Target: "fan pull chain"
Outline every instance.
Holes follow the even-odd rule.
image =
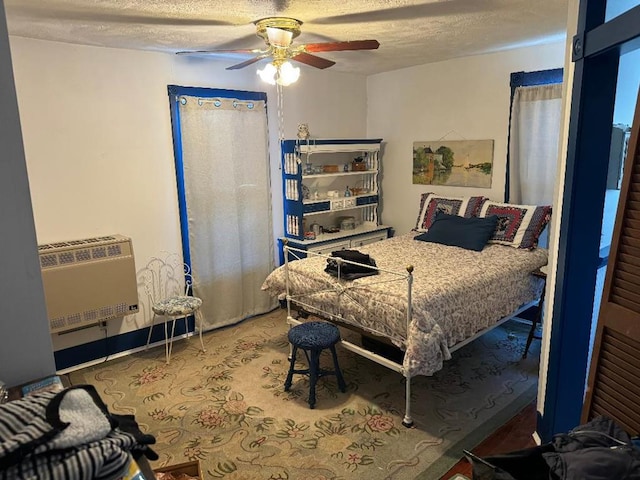
[[[284,141],[284,111],[283,90],[283,86],[276,82],[277,102],[278,128],[278,133],[280,142]]]

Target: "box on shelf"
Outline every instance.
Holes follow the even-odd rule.
[[[354,171],[365,171],[367,170],[366,163],[364,162],[357,162],[353,161],[351,165],[351,170]]]
[[[354,230],[356,225],[355,224],[355,217],[351,216],[340,217],[340,230]]]
[[[184,474],[197,479],[203,479],[200,463],[198,460],[167,466],[154,469],[154,473],[171,473],[174,477],[180,474]]]
[[[328,164],[323,166],[323,172],[326,173],[337,173],[340,171],[339,166],[339,165],[332,164]]]

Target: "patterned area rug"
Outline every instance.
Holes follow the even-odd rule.
[[[536,398],[539,342],[534,342],[526,361],[521,357],[529,325],[509,321],[454,353],[451,361],[433,377],[416,377],[412,382],[412,414],[416,426],[408,429],[401,425],[404,408],[404,380],[401,375],[338,347],[339,360],[348,388],[346,393],[339,392],[334,376],[323,377],[318,383],[316,409],[307,408],[308,382],[305,376],[296,375],[290,393],[283,390],[288,367],[286,311],[278,310],[205,335],[206,353],[199,352],[198,339],[176,340],[170,366],[165,364],[163,346],[70,373],[72,384],[94,384],[113,413],[134,414],[143,431],[153,434],[158,439],[154,449],[160,456],[153,468],[199,459],[205,479],[246,480],[320,480],[357,478],[378,479],[438,479],[462,457],[462,449],[470,449]],[[321,364],[331,367],[330,354],[324,353]]]

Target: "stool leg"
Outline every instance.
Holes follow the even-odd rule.
[[[292,380],[294,372],[296,359],[297,347],[293,346],[292,348],[292,352],[290,360],[290,366],[285,383],[284,388],[285,391],[289,391],[292,384]]]
[[[342,375],[339,365],[336,351],[335,346],[331,346],[330,348],[333,359],[334,365],[335,374],[337,378],[338,385],[341,392],[346,392],[346,384]]]
[[[310,353],[309,367],[310,389],[309,397],[308,402],[311,409],[315,408],[316,398],[316,385],[318,377],[319,369],[319,361],[321,350],[313,349]]]

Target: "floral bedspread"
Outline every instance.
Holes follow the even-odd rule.
[[[349,281],[339,280],[325,272],[327,257],[313,255],[306,259],[288,262],[289,292],[295,300],[314,307],[311,311],[340,317],[346,322],[387,338],[405,351],[403,367],[405,376],[430,375],[442,368],[443,361],[451,358],[449,348],[514,312],[521,306],[538,298],[541,291],[541,280],[529,274],[547,263],[547,251],[543,249],[525,250],[491,243],[480,252],[414,240],[416,233],[410,233],[358,248],[360,252],[369,254],[381,270],[380,274]],[[281,266],[272,272],[263,283],[262,289],[283,299],[286,291],[285,267]],[[409,265],[413,266],[412,305],[411,321],[407,320],[408,279],[390,272],[406,273]]]

